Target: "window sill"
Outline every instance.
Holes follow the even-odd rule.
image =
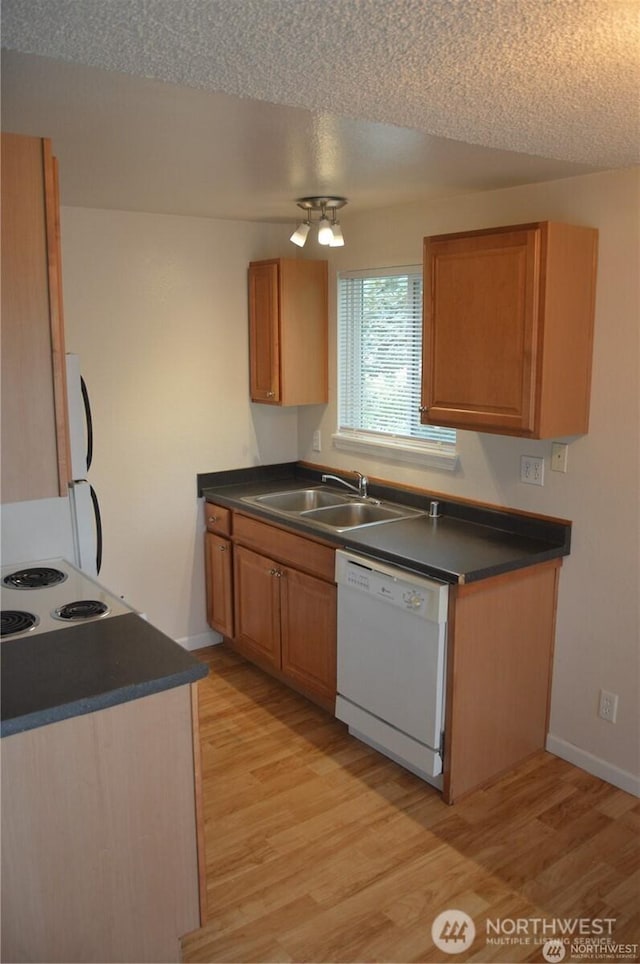
[[[406,440],[379,440],[371,437],[367,438],[361,436],[337,432],[332,435],[332,441],[335,448],[352,451],[382,459],[416,463],[430,466],[447,471],[453,471],[457,468],[458,456],[455,447],[436,443],[412,443]]]

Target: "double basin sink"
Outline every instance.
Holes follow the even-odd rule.
[[[311,487],[256,496],[245,496],[243,501],[271,511],[275,514],[287,517],[297,516],[304,520],[338,532],[422,516],[426,514],[420,510],[394,504],[383,503],[354,496],[345,495],[324,487]]]

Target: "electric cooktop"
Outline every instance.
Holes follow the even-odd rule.
[[[64,559],[51,559],[1,567],[0,571],[1,637],[3,641],[56,630],[64,626],[71,626],[136,611],[132,607],[108,591],[95,580]]]

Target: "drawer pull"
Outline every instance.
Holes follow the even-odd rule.
[[[208,521],[208,522],[213,524],[214,523],[218,521],[218,517],[216,516],[209,516]]]
[[[269,574],[277,578],[281,578],[283,574],[282,570],[272,568],[269,570]]]

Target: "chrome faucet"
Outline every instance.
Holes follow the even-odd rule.
[[[335,475],[325,474],[322,475],[322,482],[333,481],[337,482],[357,493],[361,498],[366,499],[368,490],[368,477],[354,470],[353,469],[358,478],[358,484],[357,486]]]

